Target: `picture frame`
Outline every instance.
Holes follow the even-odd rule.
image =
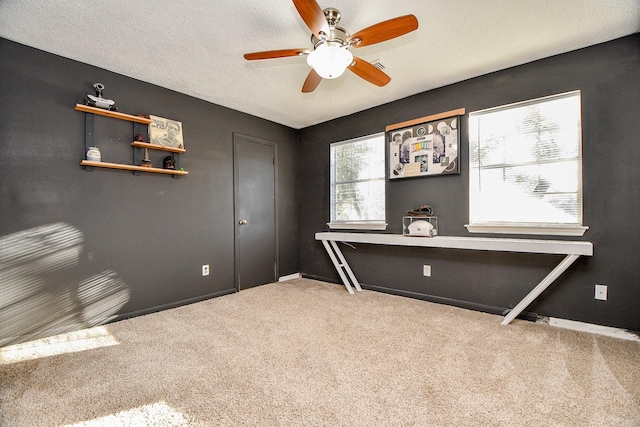
[[[458,109],[387,126],[385,130],[388,147],[388,164],[389,180],[418,177],[460,174],[460,117],[465,114],[465,109]]]
[[[151,144],[167,147],[184,149],[183,130],[182,123],[178,121],[151,115],[148,118],[153,121],[149,126],[149,140]]]

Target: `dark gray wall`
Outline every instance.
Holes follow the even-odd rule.
[[[468,181],[467,136],[468,112],[578,89],[582,91],[582,120],[584,160],[584,224],[591,227],[581,239],[593,241],[596,256],[581,258],[526,310],[532,313],[640,331],[640,270],[637,263],[640,235],[637,219],[639,210],[640,156],[640,34],[628,37],[483,76],[420,94],[372,109],[301,130],[299,136],[300,217],[304,219],[305,229],[300,238],[300,270],[307,275],[337,281],[338,277],[319,242],[314,241],[313,232],[326,230],[329,219],[329,143],[383,131],[387,125],[459,108],[466,108],[467,114],[462,120],[461,175],[400,180],[386,183],[388,233],[401,233],[401,219],[407,210],[425,203],[431,204],[438,216],[441,235],[470,236],[464,226],[468,221]],[[499,313],[513,306],[561,260],[556,256],[358,245],[355,251],[345,247],[345,255],[362,283],[370,288]],[[610,298],[605,302],[594,300],[594,284],[608,284]],[[432,278],[422,277],[422,266],[426,263],[432,265]]]
[[[61,295],[66,287],[74,289],[79,281],[97,272],[112,270],[125,283],[130,295],[127,303],[116,312],[122,318],[234,291],[233,132],[276,142],[278,156],[279,272],[281,276],[298,272],[297,191],[294,164],[297,157],[296,130],[104,70],[0,39],[0,147],[0,238],[48,224],[59,224],[79,230],[82,236],[80,264],[69,268],[59,268],[28,280],[30,289],[11,289],[22,294],[22,303],[38,294]],[[157,174],[134,175],[128,171],[99,169],[87,173],[78,163],[85,157],[85,114],[74,110],[75,103],[83,103],[84,95],[91,92],[94,81],[106,85],[104,96],[116,100],[120,111],[131,114],[153,114],[183,122],[186,153],[181,156],[181,165],[190,174],[179,179]],[[102,151],[103,160],[131,163],[132,123],[95,115],[95,142]],[[12,253],[3,252],[3,268],[18,258],[15,246]],[[156,166],[167,153],[150,152]],[[211,276],[201,277],[202,264],[210,264]],[[4,310],[4,326],[17,319]],[[34,268],[35,262],[18,267],[27,272]],[[35,309],[29,316],[40,316]]]

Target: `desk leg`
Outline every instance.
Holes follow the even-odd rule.
[[[573,254],[569,254],[526,296],[507,314],[501,324],[506,325],[510,323],[515,318],[561,275],[564,271],[578,259],[580,255]]]
[[[353,284],[358,291],[362,291],[359,283],[350,267],[341,251],[338,246],[336,241],[330,241],[331,246],[337,255],[341,263],[341,265],[346,271]]]
[[[353,274],[348,266],[344,260],[344,257],[334,241],[331,241],[331,246],[327,240],[322,240],[322,243],[334,266],[334,267],[339,274],[342,281],[347,290],[351,294],[355,294],[348,279],[344,272],[343,267],[346,265],[348,269],[347,271],[350,272],[350,276],[353,276]],[[336,258],[336,254],[338,254],[340,261]],[[361,290],[359,284],[357,286],[358,290]],[[358,283],[355,280],[354,283]]]

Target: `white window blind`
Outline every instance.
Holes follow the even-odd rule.
[[[330,150],[331,186],[331,228],[355,228],[384,229],[385,215],[385,154],[384,133],[369,136],[331,144]]]
[[[470,200],[470,231],[512,232],[540,234],[582,234],[586,228],[582,226],[582,165],[580,91],[567,93],[471,113],[469,117]]]

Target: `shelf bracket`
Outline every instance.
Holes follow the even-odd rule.
[[[133,165],[141,165],[142,163],[144,148],[134,147],[133,152]],[[138,134],[142,135],[141,124],[133,121],[133,132],[134,140]],[[138,171],[133,171],[133,174],[138,176],[142,173]]]
[[[94,118],[93,114],[85,113],[85,156],[88,151],[90,147],[94,145]],[[94,168],[90,166],[85,166],[86,171],[92,172]]]

